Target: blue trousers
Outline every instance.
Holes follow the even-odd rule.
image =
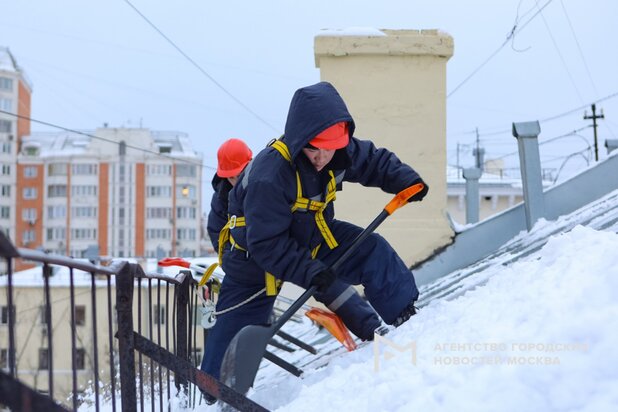
[[[317,293],[314,298],[328,306],[334,304],[338,306],[335,311],[351,331],[363,340],[373,338],[373,331],[381,323],[373,308],[386,323],[392,324],[399,314],[412,302],[418,299],[418,291],[412,273],[384,238],[374,232],[350,255],[337,272],[337,281],[324,293]],[[214,377],[219,378],[222,359],[231,340],[246,325],[266,325],[269,320],[276,297],[262,294],[247,303],[218,317],[215,326],[209,331],[201,369]],[[226,256],[224,262],[225,277],[222,284],[217,305],[218,312],[242,302],[264,287],[264,271],[260,269],[252,270],[255,265],[250,263],[250,256],[244,268],[257,272],[252,276],[232,270],[242,266],[233,264],[226,265]],[[363,229],[342,221],[334,221],[328,225],[340,246],[332,250],[323,246],[316,257],[330,267]],[[357,294],[353,294],[343,302],[335,302],[351,285],[364,285],[365,294],[373,309]]]

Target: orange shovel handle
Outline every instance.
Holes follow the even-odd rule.
[[[384,209],[390,216],[393,213],[399,208],[406,204],[410,198],[423,190],[425,186],[423,183],[417,183],[405,189],[400,192],[388,203]]]

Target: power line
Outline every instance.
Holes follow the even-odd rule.
[[[547,30],[553,45],[556,50],[564,68],[567,73],[570,80],[575,90],[577,95],[579,98],[581,103],[585,102],[584,101],[582,96],[569,69],[567,64],[560,50],[547,21],[544,16],[541,12],[541,9],[538,10],[540,14],[543,22]],[[538,8],[538,0],[536,0],[536,5]]]
[[[548,0],[541,8],[524,23],[518,28],[517,21],[511,30],[502,44],[487,58],[469,75],[461,82],[449,93],[447,94],[447,98],[451,96],[471,78],[479,71],[492,59],[496,56],[513,37],[524,29],[546,6],[550,4],[554,0]]]
[[[114,144],[120,145],[120,142],[110,139],[73,129],[68,128],[51,123],[39,120],[29,117],[13,113],[0,109],[0,113],[13,116],[20,119],[24,119],[35,123],[51,127],[68,132],[84,136]],[[189,160],[190,159],[176,158],[172,157],[165,154],[144,148],[128,144],[125,141],[125,146],[132,149],[161,157],[166,159],[197,166],[213,170],[216,170],[216,167],[209,166],[202,163]]]
[[[540,123],[544,123],[552,121],[569,115],[578,112],[587,108],[593,104],[597,104],[610,99],[614,98],[618,96],[618,92],[615,92],[608,95],[589,103],[579,106],[575,108],[559,114],[539,120]],[[491,136],[507,134],[511,134],[511,130],[510,128],[504,129],[493,132],[485,133],[481,133],[478,135],[482,137],[487,136]],[[464,133],[467,134],[473,134],[474,131]]]
[[[156,31],[186,59],[195,67],[215,85],[233,100],[262,123],[278,134],[282,133],[278,129],[269,123],[236,97],[230,92],[207,72],[175,43],[167,36],[153,23],[138,9],[128,0],[123,0]]]
[[[587,73],[589,79],[591,83],[596,97],[598,97],[598,93],[597,89],[586,60],[583,53],[582,49],[577,37],[571,21],[568,14],[565,6],[563,0],[559,0],[561,5],[567,21],[574,39],[577,46],[578,51],[583,63]]]

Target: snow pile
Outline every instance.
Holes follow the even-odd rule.
[[[451,411],[455,410],[494,411],[548,410],[571,411],[601,411],[618,410],[618,255],[618,234],[577,226],[571,231],[551,238],[541,250],[513,264],[506,266],[483,285],[454,300],[433,302],[403,326],[386,336],[387,341],[369,344],[358,350],[331,361],[327,367],[307,372],[303,380],[290,376],[251,393],[251,398],[268,408],[283,411]]]

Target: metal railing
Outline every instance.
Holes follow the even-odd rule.
[[[180,402],[186,407],[195,407],[201,400],[201,392],[173,365],[165,367],[136,349],[136,337],[142,337],[173,355],[173,361],[189,362],[192,368],[198,368],[205,335],[197,331],[195,319],[197,305],[196,282],[189,271],[182,271],[174,276],[145,273],[140,265],[119,260],[106,267],[87,262],[28,249],[16,249],[5,235],[0,232],[0,260],[4,260],[5,270],[0,275],[0,287],[6,293],[0,293],[1,321],[0,325],[1,375],[0,403],[16,410],[34,410],[33,405],[53,405],[58,410],[141,410],[169,410]],[[33,269],[14,273],[15,263],[32,263]]]

